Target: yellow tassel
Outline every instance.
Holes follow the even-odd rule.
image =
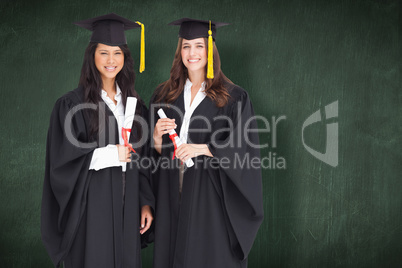
[[[144,30],[145,26],[141,22],[137,21],[135,22],[141,26],[141,31],[140,56],[140,63],[139,72],[142,73],[145,69],[145,28]]]
[[[211,20],[209,23],[209,28],[208,35],[209,33],[208,42],[208,62],[207,73],[207,77],[208,79],[212,79],[214,78],[213,61],[213,42],[211,26]]]

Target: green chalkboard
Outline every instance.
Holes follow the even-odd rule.
[[[267,146],[260,151],[264,158],[263,183],[265,218],[249,258],[249,267],[402,267],[402,105],[400,57],[401,41],[400,0],[332,0],[200,1],[196,2],[168,1],[139,1],[95,0],[44,1],[2,0],[0,4],[0,126],[0,267],[52,267],[40,239],[40,206],[44,171],[45,143],[50,113],[56,99],[77,86],[85,47],[89,39],[89,33],[71,22],[112,12],[144,23],[146,27],[146,71],[137,75],[136,89],[147,103],[157,85],[168,78],[177,42],[177,28],[166,23],[184,17],[230,22],[230,26],[218,30],[217,44],[222,62],[222,69],[229,78],[249,92],[256,114],[260,115],[259,126],[267,131],[260,133],[261,143]],[[139,33],[133,31],[128,33],[128,42],[138,69],[139,55]],[[143,251],[143,267],[152,267],[152,247]]]

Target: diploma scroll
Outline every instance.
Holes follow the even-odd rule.
[[[131,128],[134,120],[135,113],[137,102],[137,98],[133,97],[128,97],[126,103],[125,115],[124,118],[123,129],[126,130],[127,138],[127,144],[130,137]],[[124,140],[124,135],[123,138]]]
[[[170,137],[177,148],[181,146],[183,144],[177,134],[175,130],[173,130],[169,132],[169,137]],[[163,110],[160,108],[157,112],[160,118],[167,118],[167,117]],[[194,163],[190,157],[189,159],[185,161],[186,166],[188,167],[192,167],[194,164]],[[176,151],[176,148],[175,149]]]
[[[131,129],[134,119],[137,102],[137,98],[133,97],[128,97],[126,102],[126,106],[125,111],[124,120],[122,128],[122,132],[121,134],[124,141],[124,145],[130,147],[131,151],[136,152],[128,142],[130,138]],[[126,171],[126,162],[124,162],[122,166],[123,171]]]

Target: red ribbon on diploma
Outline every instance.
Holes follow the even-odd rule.
[[[176,148],[177,150],[177,145],[175,141],[175,137],[178,137],[177,133],[175,133],[170,135],[169,134],[169,138],[172,140],[174,147],[174,151],[172,159],[173,161],[175,157]]]
[[[131,132],[131,129],[127,128],[124,128],[123,126],[122,131],[122,137],[124,141],[124,145],[129,147],[131,150],[131,152],[132,150],[135,154],[136,152],[133,148],[131,144],[128,143],[128,139],[127,132]]]

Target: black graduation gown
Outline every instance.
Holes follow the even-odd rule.
[[[243,131],[248,119],[254,116],[252,105],[246,91],[237,86],[228,84],[229,92],[231,97],[229,103],[221,108],[216,107],[215,103],[207,97],[201,102],[192,115],[189,128],[188,143],[201,144],[208,144],[210,150],[214,157],[200,156],[193,159],[195,166],[187,169],[184,174],[182,194],[179,194],[179,159],[171,160],[173,152],[173,145],[167,134],[163,136],[163,145],[172,145],[162,149],[161,156],[155,150],[151,151],[155,157],[157,172],[153,174],[151,180],[154,188],[156,200],[154,261],[154,268],[181,267],[190,268],[207,268],[247,267],[247,257],[263,218],[262,189],[261,171],[259,167],[255,168],[239,167],[246,162],[236,160],[236,156],[242,159],[248,155],[249,159],[260,158],[259,149],[255,149],[250,144],[259,144],[257,132],[250,132],[247,136],[251,143],[247,143]],[[176,132],[179,133],[184,113],[183,92],[176,101],[169,107],[163,107],[168,118],[175,118],[177,126]],[[150,116],[155,116],[155,123],[159,117],[153,104]],[[208,124],[203,120],[195,119],[200,115],[204,116],[210,123],[210,131]],[[251,120],[250,128],[257,129],[256,120]],[[215,166],[218,159],[230,164]],[[227,118],[231,119],[234,124],[231,129]],[[236,142],[235,146],[227,145],[230,140]],[[183,115],[174,110],[173,106],[177,107]],[[166,161],[171,162],[167,166]]]
[[[42,201],[41,222],[41,231],[43,243],[55,266],[59,266],[63,260],[67,267],[79,268],[102,267],[108,268],[119,267],[141,267],[140,251],[141,245],[139,229],[141,206],[148,205],[154,208],[154,198],[149,182],[149,171],[138,168],[134,165],[127,165],[124,204],[123,198],[122,167],[112,167],[99,170],[88,170],[94,149],[98,147],[119,143],[117,125],[116,121],[112,113],[105,103],[101,102],[105,108],[105,127],[100,136],[104,137],[94,144],[88,145],[90,141],[89,132],[89,120],[86,112],[82,109],[75,113],[71,121],[71,132],[65,122],[65,118],[72,108],[84,103],[84,92],[82,88],[78,88],[60,98],[56,103],[51,116],[47,139],[46,164]],[[70,142],[65,133],[70,133],[79,141],[86,144],[79,147]],[[131,143],[141,134],[137,129],[133,129],[130,136]],[[138,102],[142,107],[142,117],[146,118],[148,112],[145,106]],[[146,145],[136,149],[144,155],[148,150]]]

